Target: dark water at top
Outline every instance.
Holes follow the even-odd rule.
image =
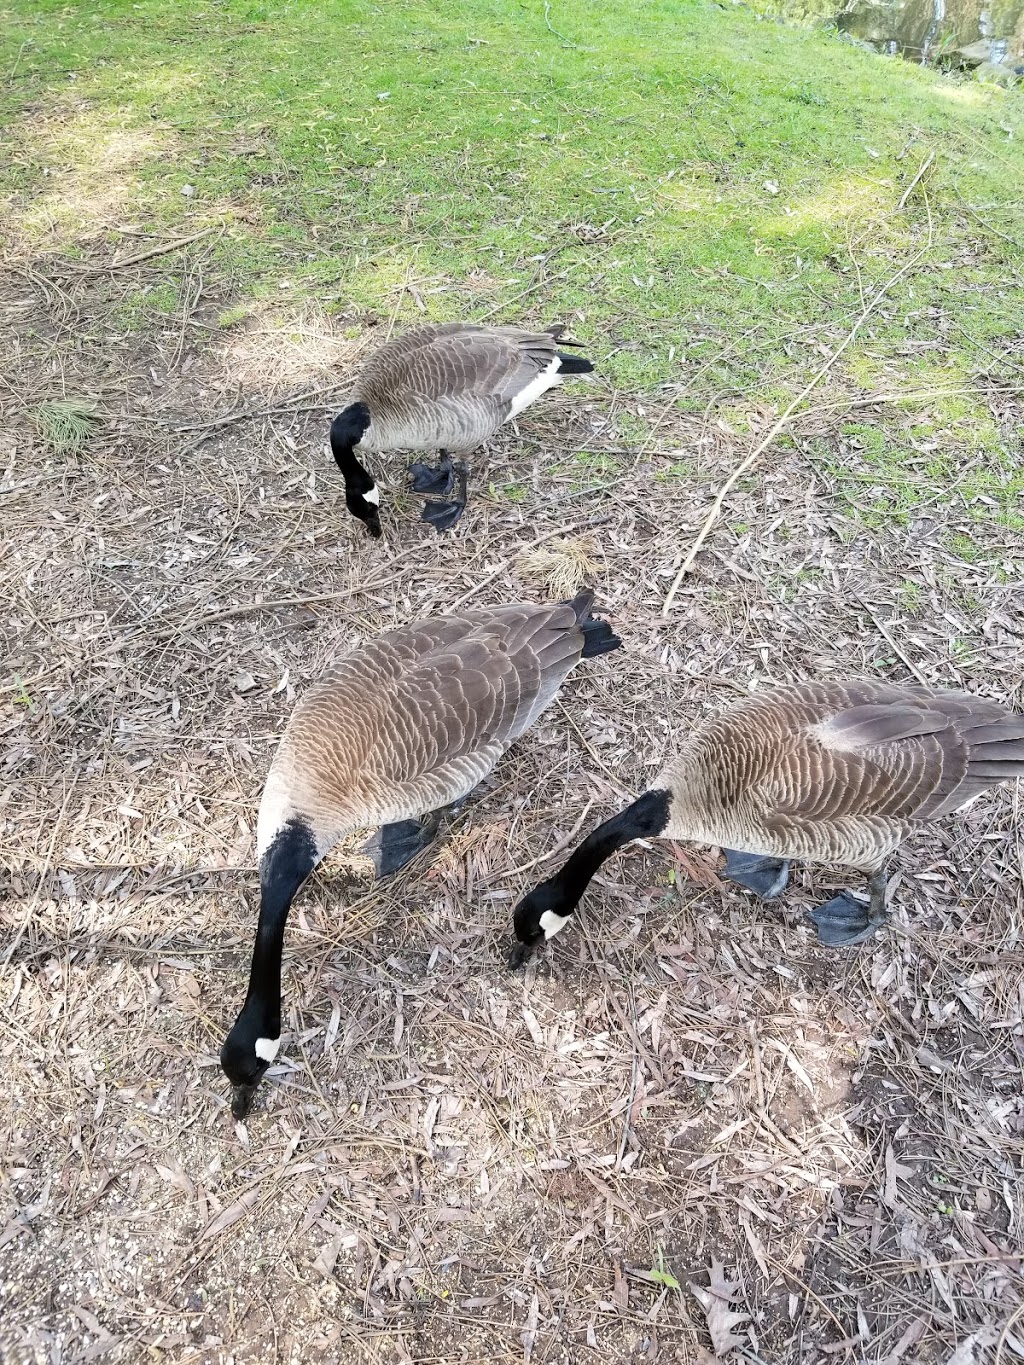
[[[753,0],[756,8],[784,17],[807,22],[830,21],[853,39],[870,45],[873,49],[919,63],[978,70],[980,76],[1009,77],[1024,65],[1024,0]]]

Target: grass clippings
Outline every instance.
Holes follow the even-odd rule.
[[[519,573],[525,580],[538,584],[551,598],[562,599],[571,597],[585,584],[595,579],[599,571],[599,565],[594,556],[597,550],[597,541],[591,536],[567,539],[555,538],[544,545],[521,555],[516,564]]]
[[[85,400],[70,399],[42,402],[33,410],[32,419],[41,439],[54,455],[61,456],[77,453],[85,444],[96,428],[95,405]]]

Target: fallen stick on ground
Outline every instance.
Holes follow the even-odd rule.
[[[934,153],[930,152],[921,165],[913,179],[904,192],[897,206],[900,211],[904,209],[913,191],[934,161]]]
[[[213,225],[191,235],[159,244],[144,251],[122,259],[116,259],[106,265],[84,265],[73,262],[64,262],[65,265],[79,273],[109,273],[163,255],[184,247],[223,229]]]

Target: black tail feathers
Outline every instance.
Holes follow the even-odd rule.
[[[621,640],[613,631],[607,622],[595,617],[589,617],[580,623],[585,638],[581,658],[588,658],[610,652],[621,647]]]
[[[565,604],[572,607],[584,637],[584,641],[581,658],[590,658],[609,652],[621,647],[621,641],[606,621],[589,614],[595,599],[594,589],[583,588],[573,599]]]
[[[557,373],[562,374],[579,374],[593,372],[594,366],[592,362],[582,357],[572,356],[557,352],[560,363]]]

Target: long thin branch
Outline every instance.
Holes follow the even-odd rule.
[[[908,202],[910,196],[925,174],[934,161],[934,152],[929,152],[928,156],[921,165],[913,179],[904,192],[897,206],[897,210],[903,210]]]
[[[113,272],[177,250],[204,238],[218,231],[223,231],[223,227],[212,226],[188,236],[159,244],[142,252],[102,265],[84,265],[68,261],[64,262],[65,267],[84,274],[99,274]]]
[[[546,26],[551,33],[559,38],[569,46],[574,48],[578,45],[558,30],[554,28],[550,21],[551,0],[545,0],[544,13],[544,17]]]
[[[917,666],[911,660],[893,637],[867,601],[859,595],[858,600],[876,627],[903,663],[924,687],[930,686],[929,681]]]
[[[785,427],[799,406],[826,376],[856,337],[862,325],[892,289],[932,247],[934,237],[932,216],[926,196],[925,202],[928,207],[928,232],[926,242],[907,262],[886,281],[865,306],[841,343],[800,392],[790,403],[765,436],[735,469],[722,486],[701,528],[681,564],[663,603],[661,615],[667,617],[683,579],[692,566],[697,555],[718,519],[726,498],[741,477],[752,468]]]

